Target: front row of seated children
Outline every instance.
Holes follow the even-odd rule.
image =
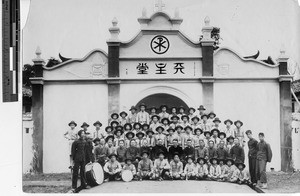
[[[105,163],[104,168],[104,177],[105,181],[117,180],[121,180],[121,175],[122,171],[127,170],[131,171],[133,176],[133,180],[160,180],[158,181],[167,180],[210,180],[224,182],[229,182],[241,184],[247,184],[251,185],[249,173],[245,168],[245,164],[240,162],[235,164],[234,163],[233,159],[229,158],[226,160],[219,160],[216,158],[211,158],[208,163],[206,159],[202,158],[198,158],[196,164],[192,156],[188,156],[186,161],[185,167],[179,158],[179,155],[175,153],[174,157],[169,163],[167,159],[165,159],[165,155],[163,151],[158,153],[158,158],[153,161],[149,158],[149,151],[144,151],[141,158],[136,166],[134,160],[128,159],[125,160],[125,164],[122,166],[117,160],[117,155],[112,153],[109,157],[109,161]]]

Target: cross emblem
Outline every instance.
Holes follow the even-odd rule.
[[[162,0],[158,0],[156,4],[155,3],[155,7],[157,7],[157,11],[162,11],[163,7],[165,7],[165,4],[163,4]]]
[[[152,40],[150,44],[152,51],[156,53],[157,54],[164,54],[168,50],[170,45],[169,40],[165,37],[161,35],[156,35],[158,36],[155,36]]]

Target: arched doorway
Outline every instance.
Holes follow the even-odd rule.
[[[146,97],[139,101],[136,105],[137,109],[141,103],[145,103],[148,107],[156,106],[154,107],[158,108],[163,104],[165,104],[170,108],[174,106],[178,108],[180,106],[182,106],[187,110],[189,107],[183,100],[175,96],[169,94],[163,93],[159,93],[157,94],[153,94]],[[170,112],[172,111],[167,111]]]

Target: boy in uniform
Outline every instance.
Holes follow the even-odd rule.
[[[215,147],[216,149],[220,141],[219,135],[220,131],[217,129],[212,129],[211,132],[211,136],[212,134],[211,140],[215,141],[214,142]]]
[[[230,136],[226,138],[227,144],[227,148],[229,154],[230,150],[234,145],[234,137],[232,136]]]
[[[82,130],[86,133],[84,134],[90,134],[88,131],[89,124],[88,124],[85,122],[83,122],[83,124],[81,126]],[[88,136],[86,135],[85,135],[86,137]]]
[[[197,179],[199,180],[203,180],[207,179],[208,175],[208,167],[206,163],[206,159],[205,159],[202,157],[201,157],[197,159],[196,174]]]
[[[172,128],[170,128],[167,130],[169,134],[168,134],[167,138],[167,142],[168,150],[173,144],[173,140],[176,139],[177,139],[178,142],[179,138],[179,137],[176,133],[175,135],[175,130]]]
[[[132,139],[134,139],[135,134],[131,131],[130,131],[126,133],[125,136],[126,137],[125,140],[125,146],[126,148],[130,147],[130,143]]]
[[[184,171],[183,178],[185,177],[186,180],[195,180],[196,178],[196,166],[193,161],[194,161],[194,157],[192,156],[188,156],[187,158],[186,156],[186,161],[187,163],[184,168]]]
[[[133,128],[132,132],[136,135],[136,133],[140,132],[141,130],[141,124],[138,122],[137,122],[133,124]]]
[[[165,159],[165,155],[163,151],[161,151],[158,153],[158,157],[154,162],[154,173],[153,178],[160,181],[170,179],[170,166],[167,159]]]
[[[215,120],[216,114],[214,112],[210,112],[208,115],[208,122],[209,124],[213,124],[214,118]]]
[[[117,113],[112,113],[111,116],[111,120],[110,118],[109,123],[114,122],[112,121],[117,121],[119,124],[119,114]]]
[[[118,147],[119,143],[120,140],[124,140],[123,133],[124,133],[123,128],[123,126],[119,126],[121,125],[117,126],[115,132],[114,131],[115,135],[114,142],[115,147]]]
[[[145,103],[142,103],[140,106],[140,110],[137,114],[136,122],[140,123],[142,125],[146,123],[147,124],[151,123],[150,122],[150,117],[148,112],[146,112],[146,107]]]
[[[189,123],[192,124],[193,123],[192,120],[193,117],[196,116],[195,113],[196,110],[192,107],[190,107],[189,110],[189,114],[188,114],[190,121]]]
[[[214,141],[212,140],[209,141],[208,154],[208,160],[212,159],[213,158],[217,157],[217,151],[215,147],[214,146]]]
[[[147,137],[146,138],[149,148],[150,152],[155,145],[156,145],[155,140],[154,133],[150,128],[146,133]]]
[[[200,105],[198,109],[199,111],[199,116],[201,117],[204,113],[206,109],[205,108],[203,105]]]
[[[222,176],[223,176],[222,180],[228,182],[236,182],[237,178],[238,178],[236,170],[237,170],[236,166],[234,164],[234,160],[230,158],[227,158],[226,162],[228,169],[227,167],[227,172],[225,169],[225,171]]]
[[[186,126],[190,126],[189,120],[189,116],[187,115],[182,115],[181,118],[182,122],[181,125],[184,129]]]
[[[225,127],[223,133],[224,131],[227,136],[227,137],[231,136],[234,137],[234,130],[232,126],[233,122],[229,119],[228,119],[224,121]]]
[[[244,130],[242,128],[243,124],[244,123],[239,120],[238,120],[234,122],[234,124],[236,127],[234,130],[234,137],[239,139],[240,143],[240,146],[243,147],[244,147],[245,141],[244,134]]]
[[[119,121],[111,121],[110,126],[111,124],[112,130],[112,135],[115,131],[117,126],[119,126]]]
[[[225,149],[226,147],[226,142],[227,144],[226,139],[226,134],[224,132],[220,132],[218,135],[219,139],[220,137],[219,144],[222,142],[224,143]],[[219,147],[218,145],[217,147]]]
[[[167,139],[165,134],[163,134],[164,128],[162,126],[158,126],[156,129],[157,134],[155,135],[156,143],[157,143],[159,139],[162,140],[163,145],[166,147],[167,147]]]
[[[172,121],[172,123],[170,125],[171,128],[175,129],[176,127],[176,126],[180,125],[179,121],[179,117],[176,115],[175,115],[170,118]]]
[[[204,142],[206,147],[210,146],[209,145],[209,141],[211,140],[211,132],[209,131],[204,131],[204,137],[205,135]]]
[[[175,107],[171,107],[171,115],[170,113],[169,118],[171,121],[173,116],[177,116],[177,108]]]
[[[170,123],[169,118],[165,118],[161,119],[161,121],[162,125],[161,125],[163,128],[164,129],[163,134],[165,134],[167,137],[168,135],[169,134],[167,130],[169,129],[169,125]]]
[[[190,140],[191,142],[191,146],[194,146],[194,135],[192,133],[192,127],[188,125],[189,126],[187,126],[184,128],[185,132],[182,142],[182,145],[184,149],[187,145],[187,140]]]
[[[261,183],[262,183],[261,188],[266,189],[267,187],[267,183],[266,168],[267,162],[271,162],[272,156],[272,151],[270,146],[264,139],[264,133],[259,133],[259,139],[257,156],[256,167],[258,184]]]
[[[178,139],[179,146],[183,147],[182,146],[182,142],[184,138],[185,134],[182,126],[181,125],[177,125],[175,128],[175,132],[179,137],[179,141]]]
[[[212,129],[224,130],[224,129],[221,125],[221,120],[217,117],[213,119],[211,124],[212,124],[211,130]]]
[[[146,123],[142,125],[142,130],[146,135],[146,133],[149,129],[150,128],[149,124],[146,124]]]
[[[117,155],[115,154],[110,154],[108,158],[111,159],[107,162],[106,162],[103,168],[104,172],[104,177],[106,182],[109,181],[117,181],[121,179],[121,173],[122,169],[121,165],[117,160]]]
[[[73,159],[71,153],[72,155],[71,151],[73,142],[78,138],[77,131],[76,132],[75,127],[78,125],[73,121],[72,121],[67,125],[71,128],[66,132],[65,131],[64,136],[69,142],[69,154],[70,164],[69,169],[72,169],[73,167]]]
[[[137,147],[140,148],[142,147],[144,140],[147,140],[143,137],[145,136],[144,132],[140,131],[136,133],[136,137]]]
[[[179,118],[179,123],[182,123],[181,117],[184,115],[186,115],[185,112],[185,108],[182,106],[180,106],[179,109],[179,114],[177,115]]]
[[[237,183],[240,184],[244,184],[251,185],[249,172],[246,169],[245,171],[245,167],[246,167],[244,163],[239,163],[241,162],[237,163],[237,167],[239,171],[239,173]]]
[[[154,115],[151,117],[152,123],[150,125],[150,131],[151,129],[154,133],[158,133],[156,131],[156,128],[160,126],[160,121],[159,123],[160,117],[158,115]]]
[[[106,139],[107,146],[108,150],[108,155],[113,154],[117,153],[116,152],[116,148],[113,143],[114,137],[112,136],[108,136]]]
[[[200,120],[198,116],[195,116],[191,118],[191,125],[194,131],[196,128],[200,128],[201,130],[201,125]]]
[[[153,162],[148,158],[149,154],[149,152],[145,151],[146,152],[142,152],[142,159],[139,161],[138,166],[138,176],[141,181],[144,180],[148,180],[152,178],[153,174]]]
[[[218,164],[218,159],[214,157],[210,159],[211,167],[210,165],[208,177],[210,180],[214,180],[215,181],[220,179],[221,173],[221,169],[219,165]]]
[[[104,140],[107,136],[114,135],[113,128],[112,126],[107,126],[105,129],[105,134],[103,134],[104,138]]]
[[[160,106],[161,112],[159,114],[160,119],[167,118],[169,118],[169,113],[167,113],[167,107],[168,109],[167,105],[164,104]]]
[[[207,114],[203,114],[201,117],[202,121],[201,128],[204,132],[206,131],[210,131],[211,129],[211,125],[208,121],[208,115]]]
[[[180,161],[180,157],[178,153],[174,153],[173,155],[173,159],[170,163],[170,173],[171,179],[176,180],[181,180],[183,176],[183,163]]]
[[[121,126],[123,126],[127,123],[128,119],[127,118],[128,114],[124,111],[123,110],[120,114],[120,117],[119,122]]]
[[[132,131],[132,125],[130,123],[126,123],[123,127],[124,127],[124,130],[125,134],[130,131]]]
[[[151,106],[153,107],[149,108],[150,112],[149,116],[150,118],[150,125],[152,122],[152,116],[157,115],[157,110],[155,106]]]
[[[137,112],[137,108],[134,106],[132,106],[129,111],[131,112],[128,116],[128,121],[127,122],[131,124],[131,125],[136,122],[137,115],[136,110]]]
[[[94,131],[92,136],[94,140],[96,138],[101,138],[105,137],[105,133],[106,135],[105,131],[104,131],[100,129],[102,127],[102,123],[100,121],[96,121],[93,125],[95,126],[95,131]]]

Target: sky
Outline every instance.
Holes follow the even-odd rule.
[[[119,37],[123,41],[127,41],[133,38],[140,30],[140,26],[137,20],[142,14],[142,9],[145,7],[147,11],[147,16],[151,16],[154,11],[155,0],[36,0],[21,0],[21,18],[22,16],[21,25],[23,28],[23,41],[22,64],[31,63],[37,46],[40,46],[42,53],[42,57],[46,60],[52,57],[58,58],[59,53],[66,57],[81,58],[95,48],[100,48],[107,52],[107,46],[106,41],[110,36],[108,30],[114,17],[118,18],[118,25],[121,31]],[[164,11],[173,17],[176,8],[178,8],[183,22],[180,30],[192,40],[197,41],[201,33],[201,29],[204,24],[204,17],[209,16],[212,26],[220,27],[221,31],[220,35],[222,39],[220,46],[229,47],[243,56],[253,55],[260,49],[260,55],[259,59],[266,59],[270,55],[275,61],[279,55],[280,48],[284,48],[290,57],[289,63],[290,71],[299,75],[300,71],[297,67],[300,62],[300,27],[299,23],[300,15],[300,10],[296,0],[291,0],[184,0],[163,0],[165,7]]]

